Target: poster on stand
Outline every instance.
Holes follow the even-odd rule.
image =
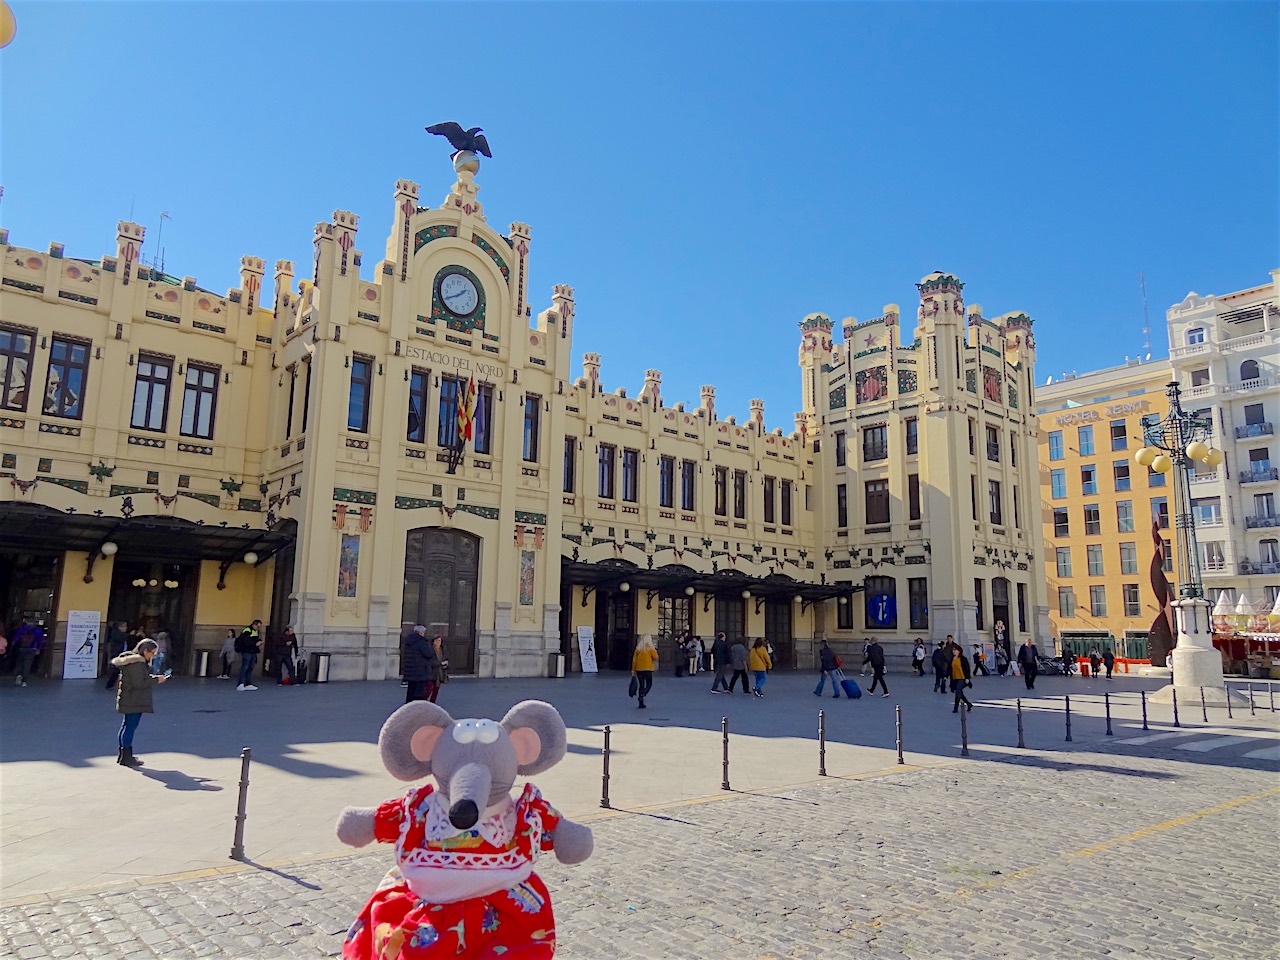
[[[72,610],[68,612],[68,619],[63,674],[64,679],[75,679],[96,678],[98,674],[98,648],[101,623],[101,612]]]
[[[594,628],[590,626],[581,626],[577,628],[578,640],[582,669],[583,673],[598,673],[598,668],[594,643]]]

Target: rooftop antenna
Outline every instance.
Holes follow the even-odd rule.
[[[1144,344],[1143,353],[1148,361],[1151,353],[1149,320],[1148,313],[1148,302],[1145,285],[1145,274],[1140,272],[1139,277],[1143,308],[1143,328]]]
[[[161,211],[159,218],[160,222],[157,231],[157,235],[156,248],[158,252],[158,266],[155,258],[153,260],[153,265],[162,275],[165,271],[164,250],[161,244],[164,222],[171,219],[171,214],[167,211]]]

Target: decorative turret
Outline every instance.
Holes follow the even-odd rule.
[[[599,382],[601,358],[599,353],[590,352],[583,355],[583,374],[590,387],[591,394],[593,397],[600,388]]]
[[[416,212],[420,193],[419,185],[413,181],[402,179],[395,183],[395,210],[394,221],[396,227],[388,241],[386,259],[395,265],[395,274],[402,283],[407,280],[408,269],[413,250],[412,219]]]
[[[508,239],[517,258],[517,265],[515,273],[515,311],[517,317],[526,317],[530,311],[527,302],[528,276],[528,258],[530,249],[531,229],[527,223],[513,222],[509,229]]]
[[[703,385],[700,390],[702,403],[700,408],[705,414],[709,420],[715,420],[715,402],[716,388],[711,385]]]
[[[661,403],[661,371],[654,369],[648,369],[645,375],[645,384],[639,396],[640,400],[651,403],[655,410]]]
[[[358,222],[358,216],[348,211],[334,210],[333,217],[334,237],[341,252],[339,262],[339,275],[345,276],[353,258],[358,266],[358,251],[354,251],[355,238]]]
[[[572,323],[575,312],[574,290],[572,286],[565,284],[558,284],[553,287],[553,309],[560,315],[559,332],[561,339],[566,340],[570,338],[572,330]]]
[[[764,433],[764,399],[750,399],[749,404],[751,413],[750,416],[750,421],[755,424],[759,432]]]
[[[240,288],[243,292],[243,304],[247,313],[251,315],[258,308],[263,275],[265,270],[265,264],[262,259],[250,256],[242,256],[240,266]]]
[[[961,324],[964,318],[964,306],[962,295],[964,284],[952,274],[936,271],[923,278],[917,285],[920,296],[916,337],[925,343],[926,369],[922,378],[926,385],[944,396],[953,396],[960,376]]]
[[[126,221],[119,221],[117,229],[117,255],[118,261],[121,265],[119,270],[124,286],[129,284],[138,263],[145,234],[145,228],[138,224]]]
[[[832,357],[832,322],[826,315],[815,313],[806,316],[798,325],[801,332],[801,341],[799,349],[799,362],[802,372],[802,400],[806,412],[815,412],[821,391],[826,389],[827,378],[825,368],[829,368]]]

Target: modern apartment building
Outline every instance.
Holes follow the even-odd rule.
[[[1280,415],[1280,270],[1273,270],[1267,283],[1219,296],[1192,293],[1167,311],[1171,366],[1183,388],[1182,399],[1185,410],[1209,412],[1215,426],[1209,443],[1224,450],[1226,461],[1216,469],[1199,465],[1191,489],[1203,580],[1208,598],[1215,603],[1224,592],[1233,605],[1242,594],[1255,604],[1264,600],[1270,607],[1280,590],[1280,458],[1274,426]]]
[[[1149,582],[1157,535],[1165,543],[1165,573],[1171,583],[1176,583],[1172,484],[1169,476],[1135,464],[1132,453],[1142,446],[1142,416],[1164,416],[1169,409],[1165,390],[1172,377],[1165,361],[1143,362],[1135,360],[1120,366],[1068,377],[1036,389],[1035,404],[1040,430],[1039,456],[1044,550],[1052,634],[1080,654],[1095,644],[1114,641],[1117,651],[1145,657],[1148,630],[1159,609]]]

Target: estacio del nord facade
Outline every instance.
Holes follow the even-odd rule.
[[[637,636],[715,635],[769,638],[780,667],[811,667],[821,637],[852,652],[869,635],[904,659],[914,637],[993,641],[999,620],[1009,646],[1048,638],[1033,391],[1035,350],[1031,319],[1019,312],[988,320],[951,274],[923,277],[910,341],[897,305],[870,321],[834,323],[817,313],[799,321],[802,409],[785,428],[769,428],[759,400],[741,420],[717,410],[714,386],[703,387],[697,406],[665,399],[659,370],[649,370],[640,389],[608,388],[600,355],[571,359],[576,315],[572,287],[559,285],[535,316],[526,281],[533,234],[522,222],[496,232],[478,198],[475,159],[461,154],[444,203],[423,206],[417,183],[396,183],[384,258],[367,264],[354,214],[341,211],[314,229],[314,261],[300,278],[291,262],[242,258],[239,287],[221,295],[142,265],[143,228],[120,222],[114,253],[95,260],[15,246],[0,232],[0,619],[10,631],[25,618],[43,624],[52,648],[43,672],[61,676],[69,613],[83,610],[169,632],[174,672],[189,675],[229,630],[260,616],[273,632],[293,623],[307,650],[331,652],[331,680],[396,677],[402,631],[416,622],[444,635],[455,671],[487,677],[542,675],[558,651],[578,670],[577,627],[592,626],[601,668],[626,668]],[[458,403],[470,412],[471,439],[459,444]]]

